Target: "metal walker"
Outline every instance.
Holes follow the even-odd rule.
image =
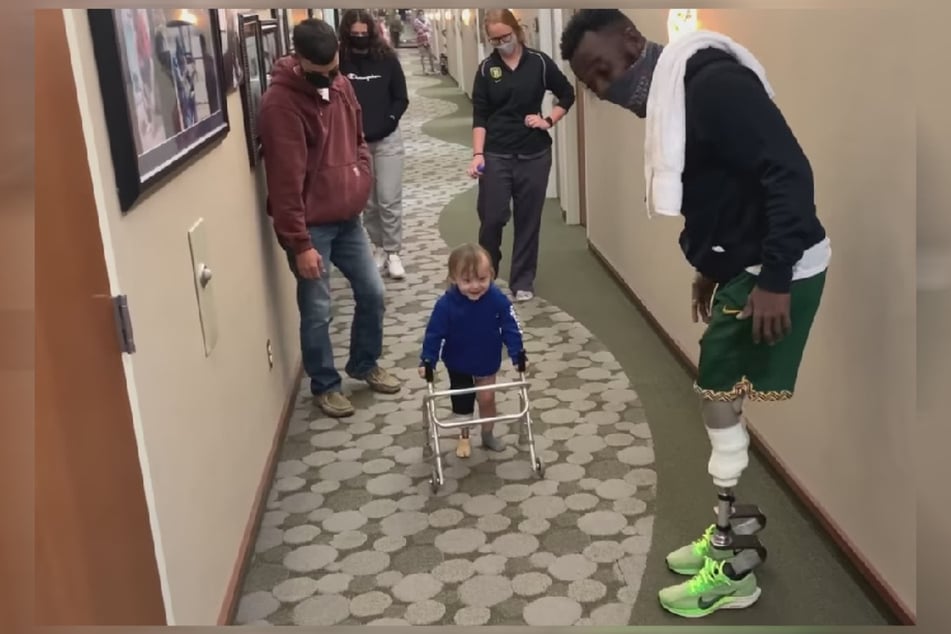
[[[427,392],[424,396],[422,410],[425,441],[423,456],[433,461],[430,485],[432,492],[436,493],[445,482],[439,435],[440,429],[458,429],[490,422],[496,423],[520,421],[518,440],[518,445],[528,444],[532,469],[539,478],[544,477],[544,464],[536,452],[528,394],[528,382],[525,376],[526,366],[526,357],[524,352],[520,355],[517,366],[520,378],[516,381],[454,390],[453,389],[437,391],[434,384],[434,368],[428,362],[424,367]],[[515,388],[519,390],[519,411],[514,414],[499,415],[492,417],[446,422],[440,421],[436,414],[435,399],[493,390],[497,391]]]

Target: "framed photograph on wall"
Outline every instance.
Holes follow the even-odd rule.
[[[277,22],[278,26],[279,38],[284,54],[289,54],[292,50],[291,32],[292,30],[290,14],[292,10],[286,9],[271,9],[271,17]]]
[[[267,86],[267,75],[264,63],[264,53],[261,23],[258,15],[251,13],[238,15],[238,28],[242,69],[245,80],[241,85],[241,95],[243,104],[244,122],[250,165],[255,167],[261,154],[261,147],[257,131],[256,122],[262,98]]]
[[[266,73],[269,77],[273,67],[277,60],[283,55],[278,24],[277,20],[271,19],[261,21],[261,26],[264,56],[264,61]]]
[[[176,172],[210,145],[224,137],[230,129],[226,103],[226,83],[221,76],[223,63],[217,10],[159,9],[91,9],[88,14],[121,211],[128,212],[146,192]]]
[[[237,90],[243,79],[243,72],[239,50],[240,43],[238,34],[239,30],[238,18],[242,11],[233,9],[217,9],[221,41],[222,57],[222,76],[228,93]]]

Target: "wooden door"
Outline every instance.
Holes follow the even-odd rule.
[[[62,10],[35,11],[36,290],[35,573],[35,623],[39,625],[165,625],[165,613],[140,464],[113,313],[109,286]]]
[[[587,94],[585,86],[581,81],[576,79],[575,84],[576,99],[577,141],[578,167],[579,224],[586,228],[587,207],[586,184],[585,130],[585,103]],[[579,10],[573,9],[572,16]]]
[[[584,86],[580,81],[576,81],[577,136],[578,168],[579,221],[580,225],[586,227],[586,209],[587,205],[586,188],[586,168],[585,145],[585,103],[586,95]]]

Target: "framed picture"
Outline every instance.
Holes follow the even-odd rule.
[[[290,14],[293,10],[283,9],[271,9],[271,17],[277,22],[278,26],[279,38],[284,54],[290,53],[292,49],[291,32],[292,30]]]
[[[277,20],[272,19],[270,20],[262,20],[261,25],[264,56],[265,72],[269,76],[274,65],[278,59],[282,56],[282,52],[279,29]]]
[[[123,212],[129,211],[143,194],[181,168],[190,160],[229,132],[225,84],[220,74],[223,64],[217,10],[177,9],[91,9],[88,14],[120,205]]]
[[[261,147],[257,131],[256,122],[264,92],[267,88],[267,74],[265,69],[263,43],[261,22],[257,14],[250,13],[238,15],[238,29],[240,44],[240,56],[244,81],[241,85],[241,92],[244,115],[244,121],[250,165],[255,167],[261,154]]]
[[[243,79],[243,72],[239,50],[239,29],[238,18],[241,12],[234,9],[217,9],[221,41],[222,57],[222,76],[228,93],[238,89]]]

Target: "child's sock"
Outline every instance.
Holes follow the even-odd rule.
[[[493,451],[500,452],[504,450],[505,446],[501,440],[494,436],[493,432],[482,430],[482,446]]]

